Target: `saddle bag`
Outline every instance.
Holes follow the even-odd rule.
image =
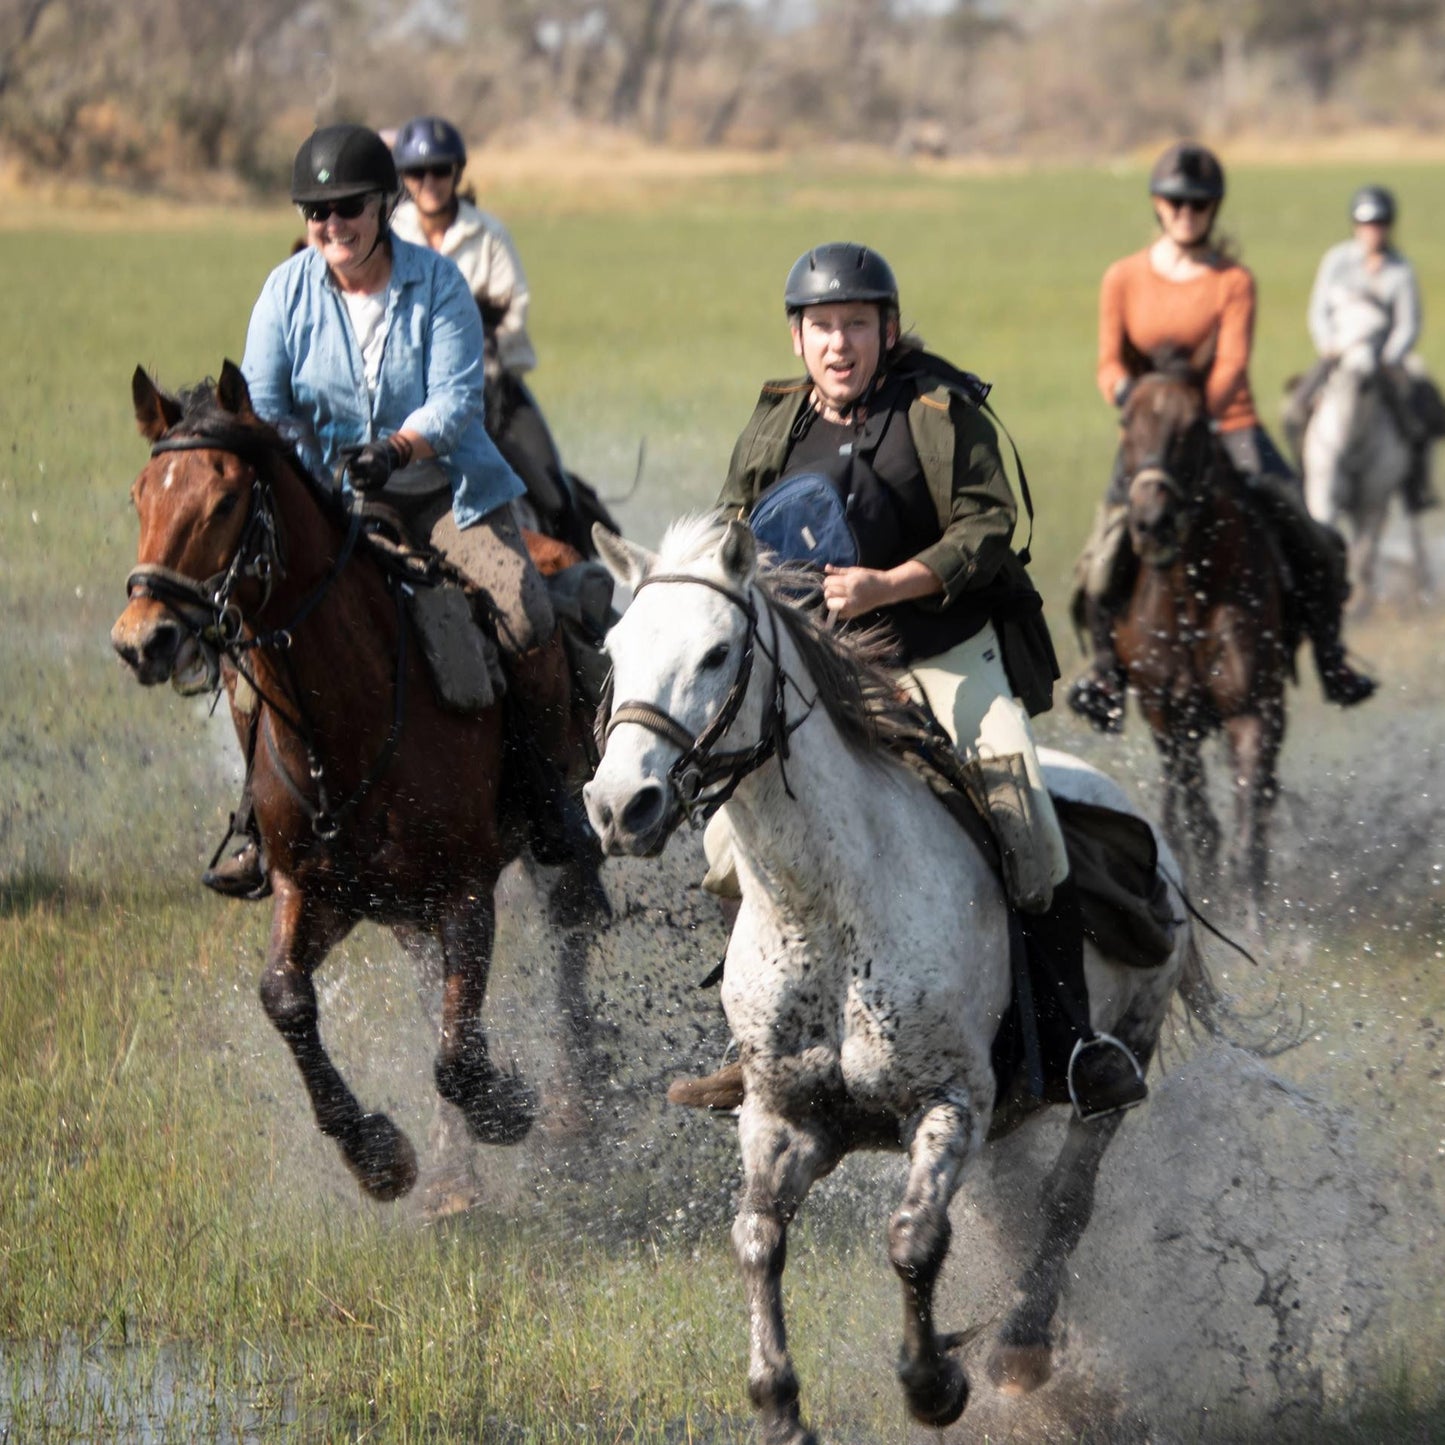
[[[504,691],[505,684],[496,643],[477,625],[466,593],[458,586],[448,583],[432,586],[409,586],[409,611],[438,696],[444,706],[461,714],[475,714],[494,704]]]

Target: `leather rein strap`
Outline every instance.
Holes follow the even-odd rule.
[[[717,714],[696,736],[663,709],[650,702],[626,701],[613,708],[603,735],[605,741],[618,726],[629,723],[643,727],[677,747],[680,753],[667,773],[683,811],[694,824],[707,821],[732,796],[741,782],[777,754],[787,795],[794,797],[787,782],[785,763],[789,753],[789,738],[809,717],[818,698],[809,699],[804,713],[789,723],[786,714],[786,689],[790,686],[802,697],[801,691],[781,666],[777,614],[769,607],[772,637],[771,649],[758,638],[758,612],[749,596],[712,579],[684,574],[654,574],[643,579],[634,590],[634,599],[643,587],[656,584],[688,584],[706,587],[722,596],[744,613],[748,625],[736,674]],[[748,748],[718,752],[713,749],[734,723],[748,691],[756,648],[760,648],[773,666],[772,699],[758,741]]]

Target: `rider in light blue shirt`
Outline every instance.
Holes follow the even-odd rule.
[[[540,861],[563,861],[591,842],[557,764],[569,755],[570,675],[548,588],[531,558],[512,505],[525,489],[484,429],[482,321],[465,281],[450,259],[392,236],[388,222],[399,182],[390,152],[377,134],[357,124],[322,127],[304,142],[293,165],[292,195],[307,222],[307,248],[272,271],[253,310],[242,368],[256,413],[280,429],[320,478],[329,480],[342,472],[353,491],[380,494],[417,538],[437,548],[465,574],[502,652],[513,713],[530,744],[518,783],[525,791],[533,852]],[[230,896],[263,897],[269,886],[250,804],[249,774],[230,830],[245,842],[239,853],[203,875],[207,885]]]
[[[485,430],[482,407],[482,328],[477,306],[457,268],[447,257],[393,237],[391,274],[380,319],[382,348],[374,398],[368,392],[365,358],[345,303],[319,250],[310,246],[271,272],[253,311],[242,368],[257,412],[279,427],[318,476],[331,477],[344,449],[381,440],[406,428],[428,438],[451,485],[453,515],[464,529],[525,491]]]

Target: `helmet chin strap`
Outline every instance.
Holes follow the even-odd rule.
[[[378,226],[376,236],[371,246],[360,264],[364,266],[369,261],[379,246],[389,239],[389,229],[390,217],[396,203],[394,198],[389,205],[385,192],[377,192],[381,199],[378,214]]]

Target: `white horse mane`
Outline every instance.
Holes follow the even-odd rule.
[[[818,572],[806,566],[781,563],[763,550],[753,579],[767,606],[791,637],[817,690],[817,698],[837,726],[845,742],[866,753],[881,752],[901,760],[917,753],[919,743],[936,743],[939,735],[927,709],[902,692],[888,664],[895,644],[883,629],[842,629],[819,607],[798,605],[797,598],[818,586]],[[659,545],[658,564],[662,572],[683,572],[715,556],[731,519],[725,513],[686,514],[670,524]]]

